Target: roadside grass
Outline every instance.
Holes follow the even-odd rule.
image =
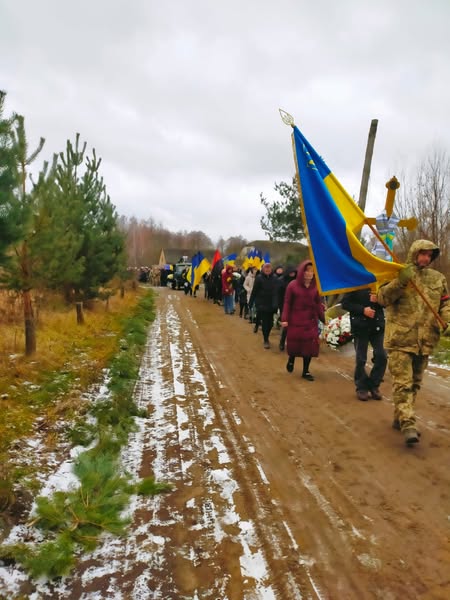
[[[136,296],[121,310],[95,313],[94,326],[82,328],[86,335],[79,335],[63,318],[64,329],[56,328],[68,335],[71,341],[69,347],[56,336],[54,345],[62,352],[39,362],[39,366],[45,365],[45,371],[41,375],[35,361],[29,361],[29,369],[23,368],[22,377],[31,373],[33,377],[28,389],[28,420],[23,432],[30,431],[33,418],[58,419],[58,409],[64,404],[65,436],[72,444],[90,446],[75,459],[73,471],[79,482],[78,487],[65,491],[56,491],[50,496],[37,496],[35,515],[29,525],[39,528],[44,539],[39,543],[21,542],[0,546],[0,559],[7,563],[20,562],[33,579],[43,576],[50,578],[60,577],[72,569],[80,552],[94,550],[103,531],[116,535],[124,535],[129,522],[122,514],[129,503],[131,494],[153,495],[171,491],[171,485],[156,481],[151,477],[136,481],[127,473],[122,473],[119,460],[121,447],[127,443],[129,434],[137,428],[136,418],[147,418],[147,412],[137,407],[133,399],[133,389],[138,376],[140,360],[146,342],[148,325],[154,318],[153,292]],[[103,399],[83,405],[80,393],[91,383],[99,379],[99,370],[106,367],[108,371],[107,385],[108,393]],[[2,481],[10,483],[10,489],[3,489],[4,511],[7,506],[6,501],[14,502],[14,485],[18,484],[19,474],[10,472]],[[18,418],[24,410],[22,401],[22,410],[9,410]],[[21,472],[22,481],[30,480],[30,474]],[[82,371],[89,367],[90,376],[82,378]],[[2,441],[2,452],[7,453],[7,446]],[[70,393],[74,390],[78,393],[71,400]],[[9,382],[9,390],[17,385]],[[48,370],[53,360],[52,371]]]
[[[14,497],[13,490],[18,488],[27,493],[34,494],[40,486],[34,474],[41,466],[30,461],[25,464],[17,464],[12,457],[34,433],[38,431],[46,447],[52,450],[67,434],[62,423],[82,419],[89,409],[89,401],[83,393],[101,378],[102,373],[119,351],[135,314],[142,312],[152,315],[152,307],[138,308],[149,291],[142,288],[128,290],[124,297],[115,296],[109,299],[107,310],[105,302],[94,302],[89,311],[85,311],[85,325],[77,325],[74,307],[69,307],[57,297],[49,296],[45,302],[40,301],[37,331],[37,353],[29,359],[24,356],[23,326],[19,307],[11,304],[10,296],[0,294],[0,314],[2,318],[0,344],[0,512],[8,507]],[[146,326],[133,321],[142,342],[146,335]],[[123,382],[116,384],[124,386]]]
[[[37,352],[31,359],[24,356],[23,324],[16,319],[12,322],[7,321],[1,324],[2,333],[0,341],[0,463],[3,467],[2,471],[9,470],[8,449],[20,439],[32,433],[36,426],[51,432],[55,424],[61,417],[72,418],[81,410],[84,403],[82,393],[99,378],[100,374],[119,347],[119,337],[123,328],[123,321],[133,311],[143,294],[142,289],[128,291],[122,299],[116,296],[109,300],[109,309],[105,311],[105,303],[99,302],[94,304],[92,310],[85,311],[85,325],[77,325],[74,307],[68,307],[54,298],[50,298],[48,305],[41,305],[37,330]]]

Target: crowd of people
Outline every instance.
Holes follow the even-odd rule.
[[[297,267],[289,265],[285,268],[279,264],[274,270],[271,263],[265,261],[259,270],[253,266],[244,271],[231,264],[224,265],[220,260],[204,277],[205,297],[222,306],[225,315],[232,315],[239,311],[239,317],[248,320],[252,326],[254,333],[262,332],[264,349],[270,349],[270,334],[274,326],[280,329],[279,351],[287,350],[288,358],[286,368],[289,373],[293,371],[296,357],[301,357],[303,361],[302,377],[310,381],[315,380],[309,369],[312,357],[318,357],[320,344],[320,331],[319,322],[325,322],[325,301],[320,298],[315,281],[313,266],[311,260],[306,260]],[[187,279],[184,292],[195,295]]]
[[[446,277],[430,266],[439,254],[439,249],[432,241],[418,240],[411,245],[406,264],[394,279],[375,290],[368,287],[348,292],[342,297],[342,307],[349,312],[355,352],[354,382],[357,398],[362,401],[383,399],[380,388],[387,367],[391,373],[394,410],[393,428],[401,431],[408,446],[416,444],[421,436],[416,424],[415,403],[429,357],[450,320],[450,302]],[[297,357],[302,359],[302,379],[312,382],[314,377],[310,370],[311,360],[319,355],[320,343],[320,324],[325,322],[326,302],[318,293],[312,260],[305,260],[299,266],[274,267],[266,261],[258,271],[254,266],[243,271],[230,264],[224,266],[221,260],[203,278],[206,298],[222,306],[226,315],[233,315],[238,310],[239,317],[248,320],[256,333],[261,329],[264,349],[270,349],[270,334],[273,327],[281,328],[279,349],[287,353],[286,371],[293,373]],[[372,347],[372,357],[368,368],[368,348]],[[188,284],[184,292],[193,294]]]

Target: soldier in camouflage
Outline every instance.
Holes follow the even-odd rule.
[[[378,294],[378,302],[386,308],[385,347],[388,351],[388,364],[393,383],[394,418],[393,427],[402,431],[407,445],[416,444],[419,440],[414,409],[415,401],[430,354],[440,338],[440,325],[433,313],[416,290],[421,289],[432,307],[445,323],[450,322],[450,301],[445,276],[428,266],[439,254],[439,248],[432,242],[425,240],[417,240],[412,244],[408,254],[406,266],[399,271],[398,277],[380,288]]]

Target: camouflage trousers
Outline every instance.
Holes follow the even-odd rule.
[[[388,364],[392,379],[394,410],[394,419],[398,420],[402,431],[411,428],[415,428],[416,420],[414,408],[416,396],[423,378],[423,374],[428,364],[428,355],[419,355],[395,350],[389,351],[388,360]]]

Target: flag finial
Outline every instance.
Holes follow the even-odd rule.
[[[282,121],[287,125],[294,126],[294,119],[290,114],[285,111],[281,109],[279,109],[279,111]]]

